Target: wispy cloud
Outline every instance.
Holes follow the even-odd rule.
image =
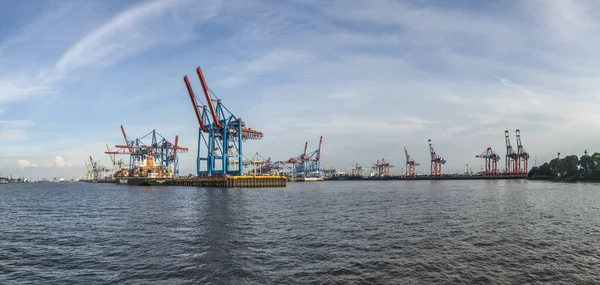
[[[0,139],[7,141],[14,141],[25,140],[29,138],[27,131],[27,129],[31,128],[34,124],[30,121],[24,120],[2,120],[0,123]]]
[[[56,69],[61,73],[68,72],[91,66],[102,66],[116,62],[126,57],[159,45],[169,43],[178,43],[191,40],[197,35],[193,33],[197,24],[214,16],[219,9],[219,1],[203,1],[201,10],[195,1],[185,0],[160,0],[158,1],[146,2],[125,11],[90,33],[73,45],[56,63]]]
[[[496,76],[495,76],[501,83],[507,86],[518,90],[524,93],[529,95],[533,95],[534,94],[533,92],[518,85],[506,79]]]
[[[376,1],[367,5],[358,0],[326,2],[320,1],[273,2],[264,0],[200,2],[188,0],[142,2],[129,8],[99,1],[96,7],[109,7],[89,26],[76,33],[77,37],[58,41],[63,48],[39,66],[0,75],[0,104],[45,92],[67,97],[64,104],[72,104],[60,111],[44,113],[52,102],[33,104],[19,113],[5,107],[10,121],[18,114],[43,117],[32,127],[18,127],[28,136],[46,134],[58,129],[76,129],[67,135],[46,139],[49,153],[33,143],[22,148],[35,154],[17,158],[34,165],[46,165],[43,161],[57,155],[73,161],[81,161],[89,155],[102,157],[103,140],[121,140],[117,130],[106,130],[108,124],[175,130],[193,149],[197,129],[181,77],[201,65],[213,90],[235,114],[243,118],[252,127],[266,132],[261,142],[248,142],[247,152],[258,151],[275,159],[297,155],[307,139],[313,146],[320,135],[325,135],[325,159],[339,167],[359,161],[364,165],[383,155],[398,166],[404,161],[401,146],[406,145],[417,161],[426,162],[428,158],[427,138],[433,139],[438,152],[448,160],[447,167],[461,168],[466,163],[480,164],[473,155],[491,145],[498,151],[503,148],[503,130],[521,128],[527,149],[542,160],[561,146],[576,150],[579,145],[593,144],[599,137],[586,130],[596,125],[598,57],[595,49],[600,21],[592,16],[600,6],[596,1],[544,1],[540,0],[485,2],[474,5],[431,5],[430,1]],[[5,44],[4,57],[13,55],[35,33],[25,32]],[[194,150],[181,157],[182,172],[194,172]],[[80,109],[76,120],[66,114]],[[75,167],[83,171],[83,163],[74,163]],[[64,146],[77,144],[75,150]],[[570,137],[581,137],[576,143]],[[51,157],[35,157],[43,153]]]
[[[233,87],[240,84],[247,83],[259,76],[272,73],[284,69],[294,69],[307,65],[317,59],[309,52],[289,49],[277,49],[243,61],[235,61],[228,64],[218,66],[216,69],[225,74],[231,74],[221,79],[217,79],[212,86],[228,88]]]

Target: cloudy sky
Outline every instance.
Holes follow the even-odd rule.
[[[248,125],[265,133],[264,140],[246,143],[246,157],[258,152],[279,161],[299,154],[307,140],[311,149],[316,149],[320,134],[324,136],[323,164],[345,169],[357,161],[365,166],[384,156],[396,166],[393,171],[399,173],[405,162],[403,147],[428,171],[428,138],[432,139],[438,153],[447,160],[445,173],[463,171],[467,163],[477,171],[483,162],[473,157],[490,146],[504,156],[504,129],[510,129],[514,141],[514,129],[521,128],[523,144],[538,164],[555,156],[556,152],[581,154],[584,150],[597,151],[600,97],[597,93],[600,55],[597,51],[600,5],[597,1],[543,0],[504,1],[386,0],[293,1],[229,0],[85,1],[67,0],[45,1],[22,1],[0,0],[0,177],[8,173],[27,177],[79,175],[85,172],[84,161],[91,155],[105,165],[110,163],[104,146],[123,143],[119,127],[122,123],[131,138],[140,137],[154,129],[169,139],[180,134],[180,144],[192,150],[180,157],[181,173],[194,173],[197,123],[181,77],[190,75],[197,94],[201,91],[194,69],[201,65],[211,88],[237,116],[244,118]]]

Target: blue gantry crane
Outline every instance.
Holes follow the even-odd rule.
[[[293,157],[285,162],[292,165],[291,170],[292,170],[291,175],[294,178],[307,178],[311,177],[320,178],[322,177],[322,171],[320,162],[321,158],[323,137],[321,135],[318,149],[307,154],[308,142],[305,143],[304,152],[296,157]]]
[[[197,176],[225,175],[242,175],[243,146],[243,142],[249,139],[254,140],[258,140],[263,137],[263,133],[259,131],[247,128],[245,122],[240,118],[235,116],[214,94],[209,88],[200,67],[197,67],[196,71],[202,86],[206,100],[206,104],[198,104],[199,100],[195,96],[187,75],[183,76],[199,125],[198,149],[197,164]],[[204,163],[206,166],[205,170],[201,169]]]
[[[114,146],[121,151],[107,151],[106,154],[113,155],[120,154],[125,155],[129,155],[130,159],[128,168],[124,176],[133,176],[139,174],[143,167],[158,167],[155,169],[149,169],[146,171],[172,171],[173,177],[179,177],[179,165],[178,152],[188,152],[188,149],[178,145],[179,140],[177,135],[173,144],[154,129],[142,137],[134,139],[129,139],[122,125],[121,130],[126,144]],[[153,166],[148,166],[149,156]],[[144,143],[149,139],[149,144]]]
[[[489,147],[482,153],[475,156],[478,158],[484,158],[485,160],[485,164],[486,168],[485,171],[485,175],[489,176],[493,176],[498,174],[497,163],[500,159],[500,155],[499,155],[490,147]]]

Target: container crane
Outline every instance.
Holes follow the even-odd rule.
[[[357,162],[355,162],[355,165],[353,167],[349,168],[351,171],[351,175],[356,176],[363,176],[363,167]]]
[[[519,129],[516,129],[517,149],[517,160],[516,158],[517,164],[516,162],[517,168],[517,174],[527,174],[528,172],[528,161],[530,157],[529,153],[523,148],[521,140],[520,131]]]
[[[431,176],[441,176],[442,174],[442,164],[446,164],[446,160],[438,155],[434,150],[433,146],[432,141],[433,140],[429,139],[428,140],[429,147],[431,159],[431,167],[430,165],[431,172]]]
[[[507,175],[518,174],[518,155],[513,149],[511,145],[509,135],[509,131],[505,129],[506,150],[507,150],[506,155],[506,169],[505,171]]]
[[[175,136],[175,143],[173,144],[155,130],[153,130],[140,138],[129,140],[122,125],[121,128],[126,144],[126,145],[118,145],[114,146],[120,151],[107,151],[106,154],[112,155],[121,154],[130,156],[129,167],[120,173],[124,176],[135,176],[144,175],[144,172],[162,171],[171,172],[175,178],[179,176],[178,153],[187,152],[188,148],[179,146],[178,141],[178,136]],[[150,143],[147,145],[144,141],[150,139]],[[154,170],[149,168],[155,168]]]
[[[377,160],[375,164],[370,165],[370,168],[374,169],[373,177],[374,176],[379,177],[390,176],[391,173],[389,169],[396,166],[390,164],[385,158],[380,159],[382,160]]]
[[[99,171],[97,162],[94,162],[94,161],[91,155],[89,158],[92,171],[92,181],[97,181],[99,177]]]
[[[190,83],[188,77],[184,75],[184,81],[199,124],[198,152],[197,161],[197,176],[214,175],[242,175],[242,168],[241,163],[243,160],[243,144],[247,139],[258,140],[263,137],[263,133],[246,127],[246,123],[241,118],[237,117],[223,105],[220,99],[214,99],[214,94],[209,88],[200,67],[197,67],[196,72],[199,78],[206,100],[207,105],[199,105]],[[202,163],[206,164],[206,170],[202,170]]]
[[[112,166],[114,172],[121,170],[125,165],[124,161],[122,159],[116,160],[116,155],[114,151],[112,151],[108,145],[107,143],[106,146],[107,152],[111,160]]]
[[[415,162],[415,160],[411,158],[407,151],[407,149],[405,146],[404,148],[406,159],[406,171],[405,176],[408,177],[416,177],[416,166],[419,166],[420,164]]]
[[[89,164],[91,163],[89,161],[85,161],[86,170],[87,178],[88,181],[93,181],[94,177],[94,171],[93,164]]]
[[[497,165],[497,163],[500,159],[500,155],[499,155],[493,151],[491,147],[488,147],[487,150],[480,154],[476,155],[477,158],[484,158],[485,160],[485,167],[486,165],[485,174],[488,176],[498,175]]]
[[[304,152],[300,155],[291,158],[286,161],[286,163],[292,164],[292,178],[298,178],[315,177],[320,178],[322,175],[322,171],[320,163],[321,158],[323,137],[321,136],[319,141],[319,145],[318,149],[309,153],[307,152],[308,148],[308,142],[305,143]]]

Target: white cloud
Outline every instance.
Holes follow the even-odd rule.
[[[84,68],[104,67],[113,64],[131,56],[158,46],[170,44],[179,44],[192,40],[197,36],[195,32],[198,24],[214,16],[219,9],[220,5],[220,0],[204,1],[200,6],[196,1],[188,0],[157,0],[145,2],[122,12],[99,27],[93,30],[70,46],[58,59],[53,66],[40,66],[25,71],[21,71],[18,76],[4,77],[0,74],[0,103],[24,99],[29,96],[53,92],[57,83],[71,77],[80,77],[81,73],[74,72]],[[24,33],[30,33],[15,36],[0,44],[3,50],[29,38],[39,32],[31,29],[25,29]],[[45,15],[44,20],[59,20]]]
[[[39,167],[56,168],[62,168],[71,167],[72,165],[71,163],[67,161],[64,157],[60,156],[55,156],[54,161],[45,163],[37,164],[27,160],[22,159],[18,160],[17,161],[17,165],[18,165],[20,169],[31,168]]]
[[[160,75],[165,77],[164,83],[152,82],[161,90],[183,90],[179,70],[202,65],[210,85],[236,115],[243,117],[253,128],[265,131],[265,140],[248,143],[246,155],[258,151],[275,159],[284,159],[300,153],[306,139],[314,146],[320,134],[325,136],[324,157],[338,167],[351,165],[357,160],[365,165],[384,155],[397,166],[404,161],[402,148],[405,144],[416,160],[424,164],[428,159],[427,138],[433,139],[438,152],[448,160],[447,167],[461,169],[465,163],[476,165],[482,163],[472,156],[490,146],[503,154],[505,129],[521,128],[526,148],[542,161],[561,148],[574,152],[581,146],[591,148],[600,137],[588,130],[597,126],[598,56],[595,51],[597,18],[590,17],[599,5],[592,1],[558,1],[497,2],[492,11],[482,6],[447,9],[422,2],[376,1],[365,6],[363,1],[318,2],[224,1],[225,7],[214,1],[209,8],[191,0],[145,2],[121,13],[76,41],[54,62],[42,70],[55,77],[72,76],[87,69],[114,63],[157,47],[168,47],[206,36],[200,44],[179,49],[184,55],[166,52],[174,58]],[[80,161],[90,154],[102,158],[103,143],[93,144],[88,142],[111,138],[118,143],[121,139],[116,129],[114,134],[80,139],[77,150],[66,150]],[[28,89],[27,81],[11,78],[1,94],[24,94],[48,92],[52,89]],[[186,126],[179,133],[188,147],[196,144],[196,126]],[[164,129],[172,129],[167,123],[194,121],[188,101],[182,108],[188,119],[164,117]],[[193,147],[180,163],[193,169],[195,161]],[[205,21],[217,28],[205,34],[198,26]],[[63,148],[69,141],[54,140],[53,149]],[[89,90],[89,96],[98,96],[107,90]],[[140,69],[140,79],[151,71]],[[179,104],[167,107],[178,112]],[[156,112],[169,113],[157,107]],[[135,118],[137,113],[127,110]]]

